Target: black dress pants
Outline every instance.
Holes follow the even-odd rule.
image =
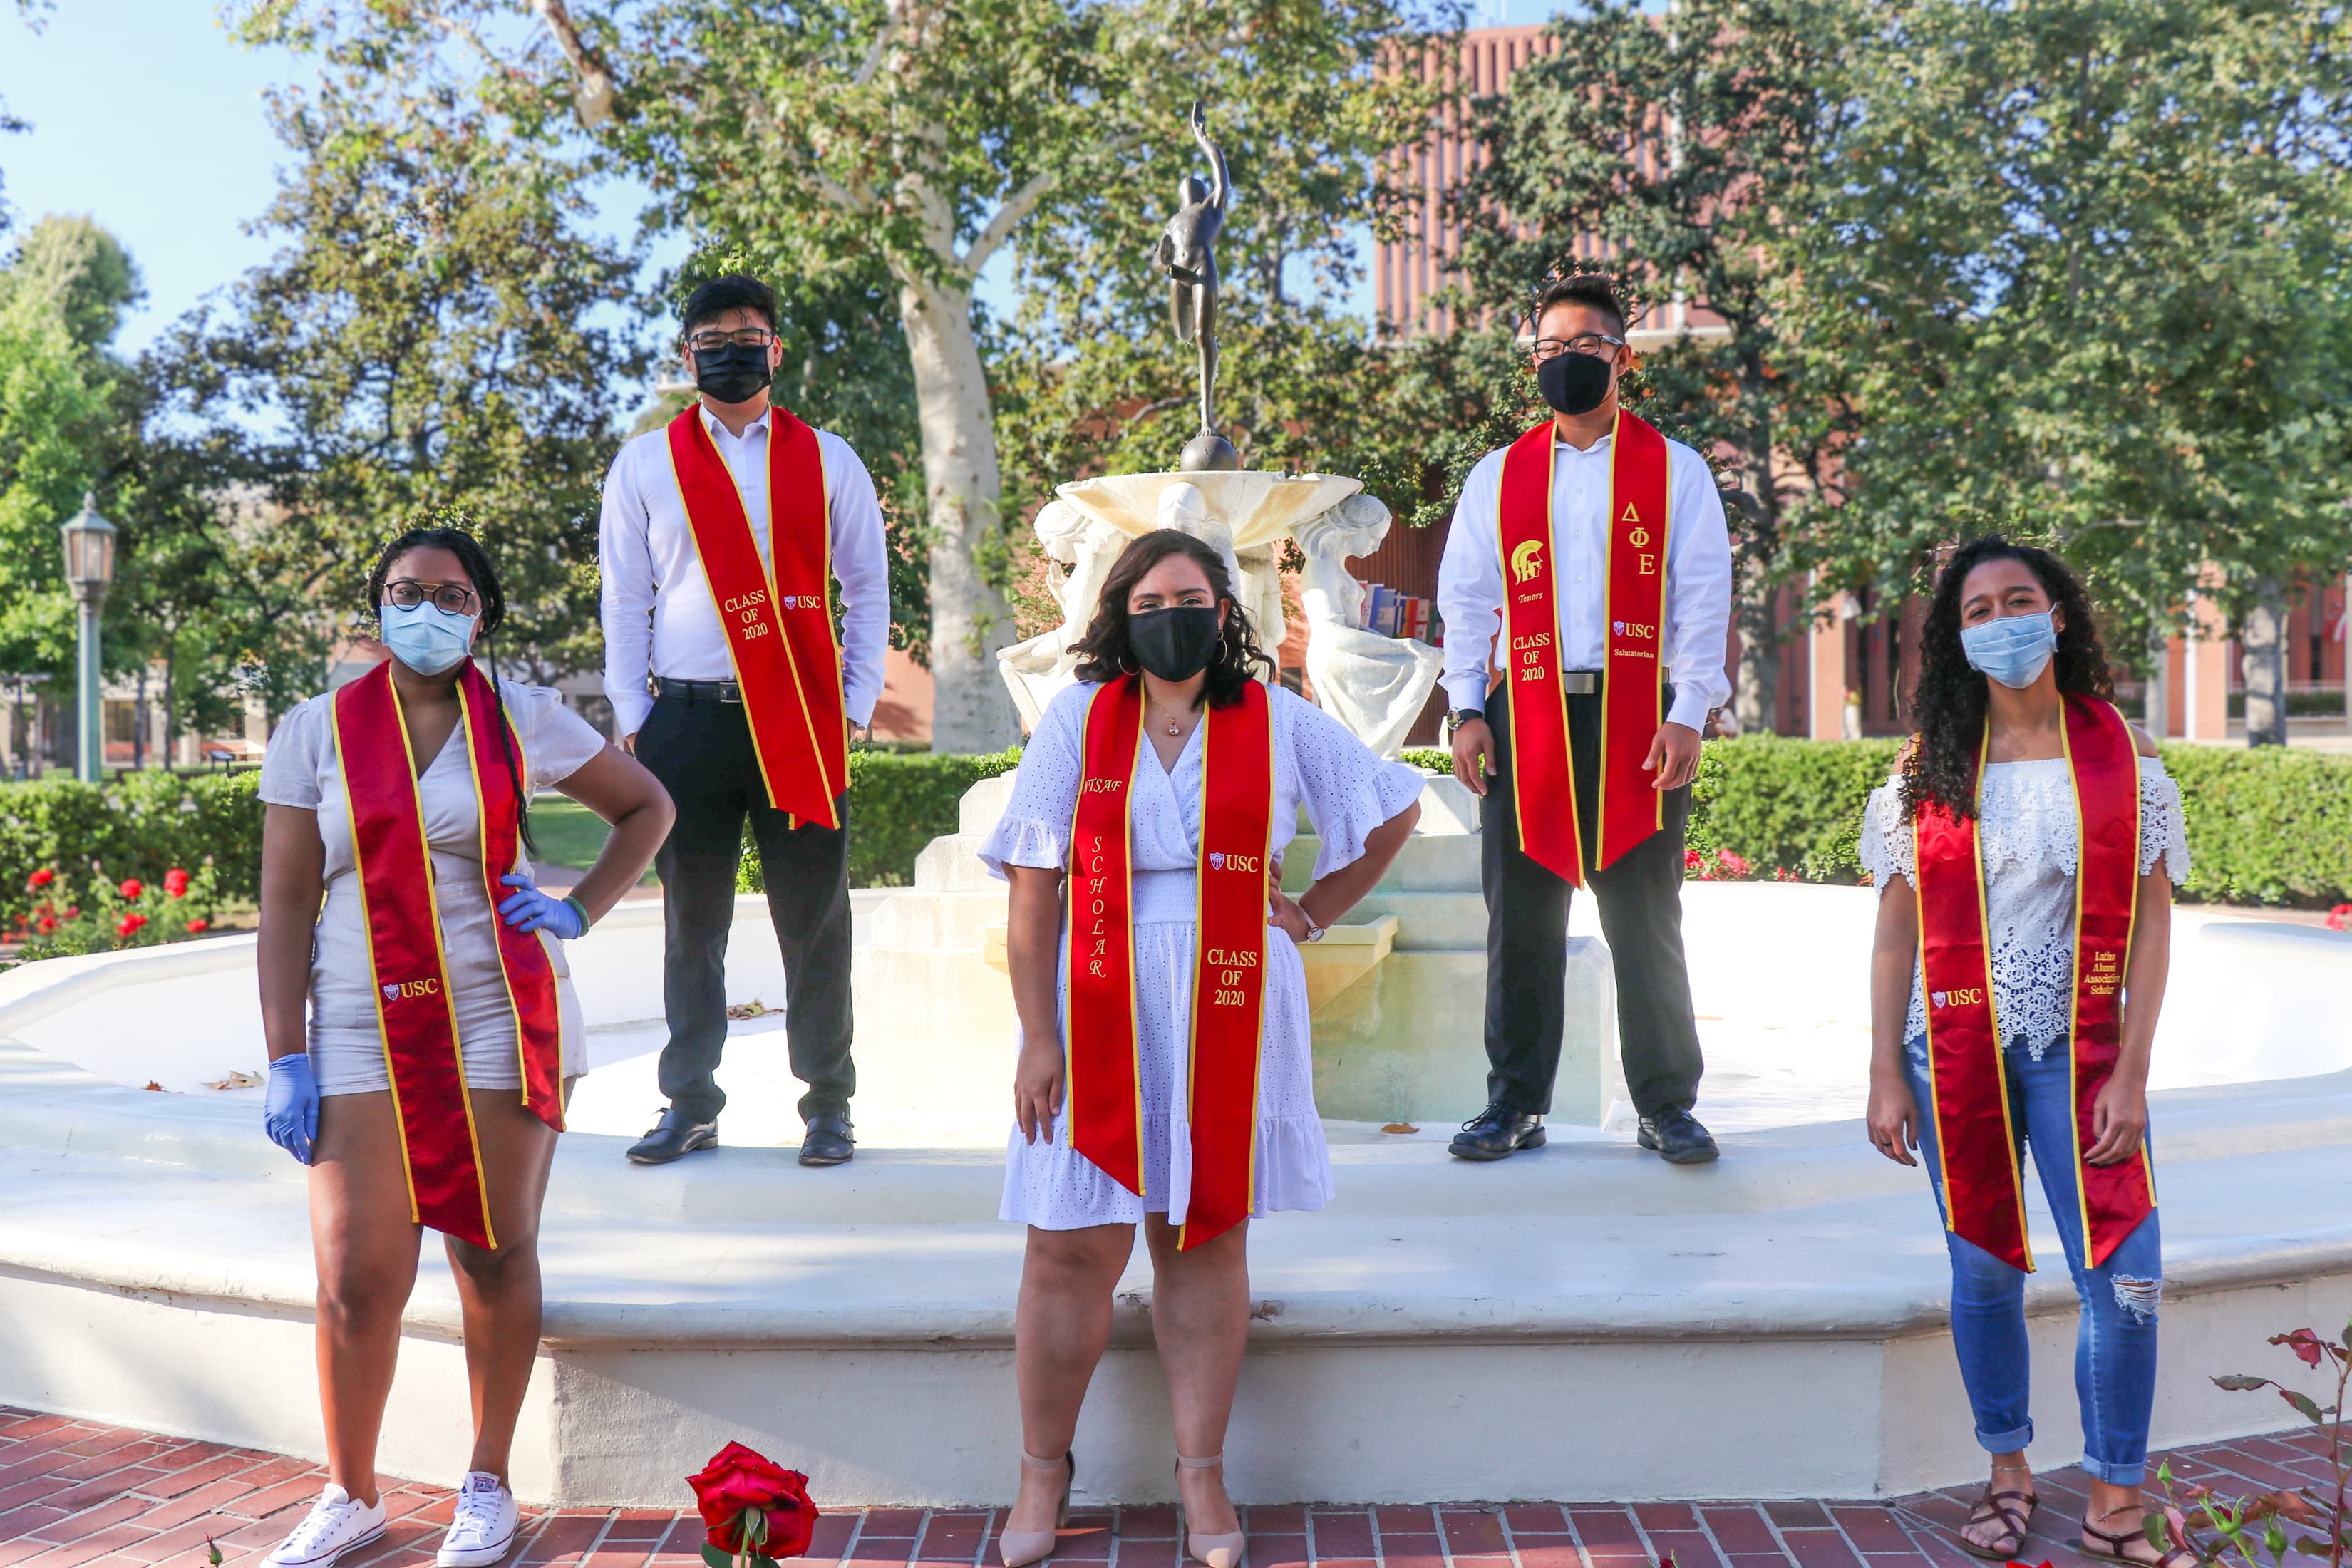
[[[785,1026],[792,1072],[809,1087],[797,1106],[802,1118],[846,1110],[855,1089],[850,978],[852,928],[848,892],[845,796],[840,829],[791,820],[769,805],[742,705],[663,694],[637,738],[636,756],[661,782],[676,804],[676,821],[655,862],[665,892],[665,1010],[669,1037],[659,1061],[659,1087],[675,1107],[696,1121],[715,1120],[726,1100],[714,1078],[727,1037],[724,970],[746,815],[760,854],[769,906],[786,974]]]
[[[1488,919],[1485,1042],[1490,1063],[1488,1099],[1524,1114],[1549,1110],[1565,1027],[1566,941],[1572,885],[1520,851],[1507,702],[1498,689],[1486,712],[1496,742],[1498,770],[1481,805],[1482,882]],[[1686,786],[1666,794],[1664,827],[1605,869],[1587,873],[1613,963],[1622,1057],[1629,1093],[1642,1116],[1694,1106],[1703,1068],[1680,930],[1680,901],[1691,791]],[[1571,761],[1578,797],[1587,808],[1578,827],[1587,867],[1598,858],[1592,821],[1598,796],[1601,699],[1598,692],[1567,698]],[[1566,811],[1569,801],[1545,802],[1539,809]]]

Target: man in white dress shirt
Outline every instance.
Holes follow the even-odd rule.
[[[625,745],[659,778],[677,804],[677,821],[656,862],[666,897],[665,1007],[669,1035],[658,1068],[668,1107],[628,1156],[640,1163],[664,1163],[715,1143],[723,1095],[714,1079],[727,1032],[724,969],[745,820],[749,817],[786,973],[786,1031],[792,1071],[804,1082],[803,1164],[837,1164],[852,1157],[851,920],[847,889],[845,742],[867,727],[882,686],[889,616],[883,522],[870,475],[846,442],[769,406],[770,381],[781,357],[774,292],[756,279],[728,275],[700,284],[684,310],[684,362],[701,400],[668,429],[644,433],[623,447],[605,483],[600,532],[605,689]],[[755,657],[793,642],[799,635],[780,693]],[[802,784],[798,813],[777,808],[780,771],[797,767]],[[824,580],[827,558],[841,605],[836,660]],[[726,595],[730,613],[723,624],[711,580],[747,584]],[[770,533],[777,528],[824,531],[823,540]],[[796,754],[778,743],[788,729]]]
[[[1536,310],[1538,382],[1552,408],[1549,520],[1533,519],[1546,562],[1557,557],[1558,674],[1565,696],[1568,765],[1573,769],[1584,881],[1591,888],[1614,965],[1623,1068],[1645,1147],[1679,1164],[1715,1159],[1715,1142],[1691,1113],[1703,1068],[1681,939],[1679,905],[1690,791],[1709,713],[1730,695],[1724,668],[1732,563],[1719,490],[1706,462],[1688,446],[1665,441],[1666,537],[1662,621],[1653,660],[1633,667],[1647,679],[1667,679],[1661,724],[1644,726],[1621,761],[1620,800],[1633,787],[1664,794],[1658,829],[1603,866],[1595,842],[1604,674],[1622,665],[1604,649],[1613,539],[1610,521],[1621,375],[1631,363],[1624,313],[1609,279],[1580,273],[1549,286]],[[1489,918],[1486,1037],[1490,1105],[1453,1141],[1454,1154],[1489,1161],[1541,1144],[1563,1037],[1567,919],[1573,883],[1522,849],[1519,812],[1570,810],[1565,789],[1516,802],[1510,700],[1497,686],[1522,654],[1496,660],[1506,593],[1499,528],[1507,447],[1486,456],[1465,479],[1443,553],[1437,598],[1447,629],[1444,672],[1456,777],[1482,797],[1482,880]],[[1555,689],[1541,679],[1511,691]],[[1654,557],[1638,557],[1637,570],[1653,571]]]

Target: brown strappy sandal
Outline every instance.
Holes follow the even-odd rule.
[[[2022,1552],[2032,1520],[2039,1508],[2038,1491],[2031,1493],[2010,1489],[1994,1489],[1990,1480],[1984,1494],[1966,1522],[1969,1528],[1998,1520],[2007,1532],[1990,1543],[1980,1543],[1956,1531],[1954,1540],[1961,1550],[1979,1559],[2003,1563],[2012,1562]],[[1994,1466],[1995,1473],[2004,1470],[2031,1475],[2031,1471],[2016,1467]]]
[[[2174,1568],[2191,1560],[2192,1554],[2180,1547],[2167,1548],[2154,1559],[2131,1556],[2126,1550],[2135,1542],[2154,1546],[2145,1532],[2147,1511],[2143,1511],[2141,1531],[2119,1533],[2107,1531],[2094,1525],[2087,1512],[2083,1522],[2083,1540],[2078,1548],[2084,1557],[2126,1564],[2132,1568]],[[2098,1517],[2105,1521],[2130,1511],[2129,1508],[2111,1510]]]

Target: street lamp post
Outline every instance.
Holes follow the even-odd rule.
[[[85,782],[99,783],[103,772],[103,734],[101,701],[100,615],[113,574],[117,528],[96,512],[93,495],[86,492],[81,511],[61,526],[66,577],[79,604],[79,636],[78,670],[78,776]]]

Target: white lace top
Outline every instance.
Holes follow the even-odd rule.
[[[1989,763],[1984,770],[1979,823],[1996,1014],[2010,1045],[2022,1045],[2036,1057],[2070,1029],[2074,882],[2079,849],[2075,801],[2064,759]],[[2139,871],[2146,876],[2161,859],[2176,886],[2189,874],[2189,859],[2179,790],[2158,757],[2139,757],[2141,807]],[[1882,889],[1893,877],[1913,878],[1915,847],[1898,782],[1892,781],[1871,795],[1858,847],[1861,862]],[[1925,1034],[1924,1007],[1916,969],[1904,1038],[1914,1041]]]

